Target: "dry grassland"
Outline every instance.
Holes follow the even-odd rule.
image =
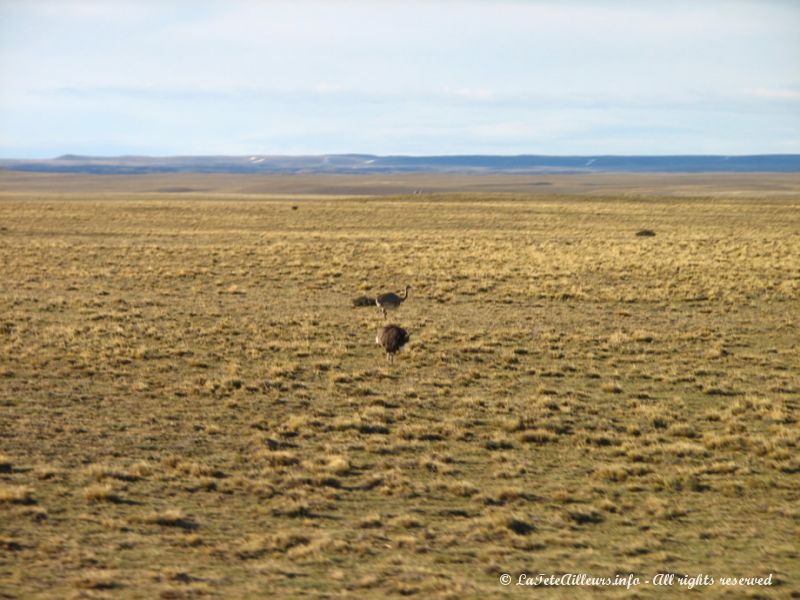
[[[643,195],[720,198],[790,197],[796,199],[800,193],[800,173],[635,173],[533,174],[394,173],[368,174],[260,174],[180,173],[96,176],[76,173],[17,172],[0,170],[0,193],[49,193],[164,194],[172,195],[201,194],[208,197],[215,195],[257,195],[261,198],[269,197],[358,196],[446,193],[510,193],[542,196],[571,195],[639,197]]]
[[[797,420],[800,391],[800,214],[798,197],[708,198],[435,195],[364,199],[216,198],[189,196],[6,194],[0,207],[0,598],[263,598],[412,596],[417,598],[582,597],[591,590],[503,588],[500,573],[678,574],[745,577],[774,574],[772,588],[705,588],[704,597],[797,598],[800,594],[800,427]],[[411,342],[389,367],[374,340],[379,311],[349,307],[352,297],[400,289],[412,284],[410,298],[391,319],[411,331]],[[594,593],[605,598],[674,597],[687,591],[640,586],[634,590],[599,588]],[[636,237],[640,228],[654,229],[656,237]]]

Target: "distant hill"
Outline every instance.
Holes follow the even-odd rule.
[[[248,156],[185,156],[163,157],[134,156],[98,157],[68,154],[52,159],[0,159],[0,169],[16,171],[109,174],[181,173],[191,172],[210,173],[312,174],[428,173],[521,174],[557,174],[607,172],[699,173],[704,172],[800,172],[800,154],[735,156],[690,155],[682,156],[561,156],[528,155],[508,156],[484,155],[424,156],[382,156],[362,154],[342,154],[307,156],[256,155]]]

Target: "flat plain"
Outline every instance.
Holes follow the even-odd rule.
[[[0,598],[44,598],[559,597],[656,598],[685,594],[688,586],[657,587],[643,582],[659,573],[714,576],[715,584],[693,589],[705,597],[800,598],[800,331],[800,187],[797,176],[696,179],[676,194],[668,176],[628,185],[576,180],[514,192],[468,190],[379,196],[322,195],[319,180],[293,194],[231,179],[117,179],[2,175],[0,220]],[[390,319],[411,331],[411,341],[389,366],[373,339],[383,320],[377,308],[351,308],[354,297],[401,290],[408,283],[411,295]],[[634,588],[526,588],[514,585],[522,575],[581,573],[597,577],[634,574],[644,581]],[[718,578],[771,575],[771,587],[722,586]],[[500,585],[502,573],[512,574],[512,586]]]

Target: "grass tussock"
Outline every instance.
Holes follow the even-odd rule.
[[[12,459],[8,456],[4,454],[0,454],[0,473],[11,473],[13,469],[13,463]]]
[[[142,519],[143,523],[156,525],[169,528],[177,528],[185,530],[194,530],[198,528],[198,524],[181,509],[175,508],[151,512]]]
[[[83,495],[86,501],[91,503],[104,502],[112,502],[116,503],[121,501],[121,497],[113,484],[107,483],[98,483],[87,486],[83,491]]]
[[[36,502],[33,489],[31,487],[23,485],[10,485],[0,484],[0,504],[24,504],[22,505],[33,504]]]

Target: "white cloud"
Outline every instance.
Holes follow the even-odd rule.
[[[793,89],[755,89],[753,90],[747,90],[746,93],[750,97],[759,99],[796,102],[800,102],[800,91]]]
[[[139,20],[156,15],[163,11],[163,4],[152,0],[3,0],[2,11],[8,14],[16,14],[39,19],[46,19],[60,21],[79,21],[101,23],[125,22],[129,23],[133,20]]]

